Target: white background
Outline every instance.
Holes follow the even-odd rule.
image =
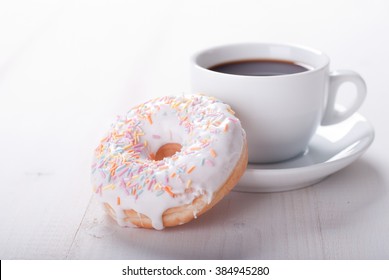
[[[389,6],[387,1],[247,1],[18,1],[0,1],[0,259],[156,259],[226,258],[231,259],[388,259],[389,205],[389,154],[386,147],[389,142],[388,116]],[[190,224],[161,232],[119,228],[106,217],[91,196],[90,165],[94,148],[117,114],[121,114],[138,103],[156,96],[189,92],[189,59],[193,52],[214,45],[246,41],[298,43],[319,49],[331,56],[331,69],[353,69],[364,77],[368,86],[368,97],[360,111],[376,128],[376,140],[366,154],[354,164],[313,187],[291,192],[268,194],[232,193],[206,215]]]

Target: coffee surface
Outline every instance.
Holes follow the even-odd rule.
[[[222,73],[239,75],[256,76],[275,76],[280,75],[293,74],[308,71],[309,69],[297,63],[292,61],[280,60],[256,59],[252,59],[250,60],[246,60],[232,61],[219,64],[213,66],[208,69],[210,70]]]

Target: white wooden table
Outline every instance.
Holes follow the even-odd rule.
[[[389,93],[388,89],[389,41],[388,1],[246,1],[89,1],[0,1],[0,259],[389,259],[389,134],[388,121]],[[107,217],[92,196],[90,181],[90,165],[94,148],[115,117],[136,104],[152,97],[189,91],[189,57],[193,52],[208,46],[242,41],[269,41],[298,43],[324,50],[332,59],[332,68],[347,68],[360,72],[368,84],[368,97],[360,111],[375,127],[376,139],[368,151],[355,163],[314,186],[290,192],[264,194],[232,192],[213,209],[202,217],[186,225],[162,231],[120,228]]]

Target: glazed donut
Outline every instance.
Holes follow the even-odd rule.
[[[234,187],[244,172],[247,165],[247,146],[245,133],[230,106],[212,97],[201,95],[184,95],[175,97],[167,96],[151,100],[132,109],[124,117],[119,117],[95,151],[94,161],[92,165],[92,181],[94,192],[105,208],[107,212],[119,225],[161,229],[186,223],[199,216],[212,207]]]

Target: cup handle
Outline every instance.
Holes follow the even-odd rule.
[[[341,122],[349,117],[356,112],[363,102],[366,96],[367,89],[366,84],[362,77],[357,73],[353,71],[349,70],[337,70],[330,73],[329,78],[328,99],[321,125],[330,125]],[[345,82],[349,82],[353,83],[356,87],[356,94],[355,99],[351,106],[343,111],[336,108],[336,98],[338,94],[340,86]]]

